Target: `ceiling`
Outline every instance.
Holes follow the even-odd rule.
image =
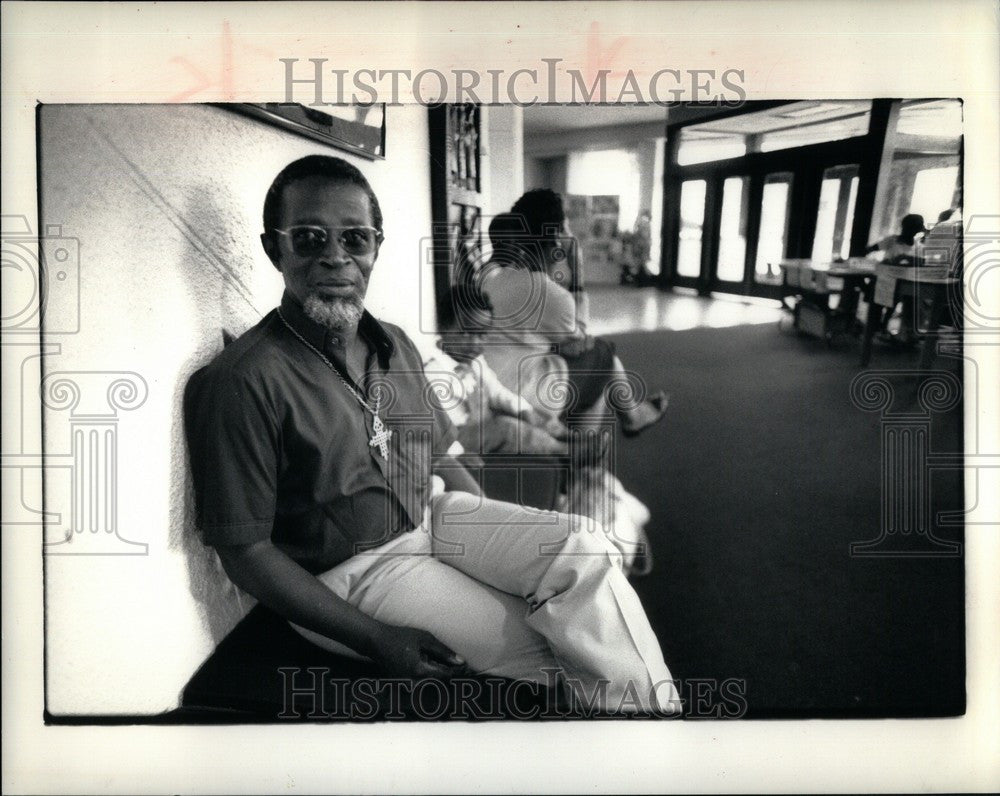
[[[749,110],[754,103],[749,103],[747,113],[701,123],[691,130],[707,136],[757,134],[773,130],[856,116],[866,113],[871,107],[871,101],[831,101],[812,100],[795,102],[759,111]],[[524,132],[528,135],[562,133],[576,130],[667,121],[668,109],[655,105],[623,105],[605,104],[581,106],[553,105],[538,105],[525,108],[523,112]]]
[[[755,111],[752,102],[747,104],[747,112],[714,120],[710,119],[685,128],[686,137],[709,138],[753,135],[822,125],[828,132],[837,126],[852,130],[859,125],[867,128],[867,118],[872,105],[871,100],[804,100]],[[525,136],[545,136],[589,129],[666,122],[668,110],[658,105],[624,105],[604,104],[580,106],[554,105],[537,105],[524,108],[523,119]],[[905,100],[900,115],[900,132],[961,136],[961,102],[954,100]]]
[[[755,135],[776,130],[861,116],[869,112],[872,104],[870,100],[862,101],[802,101],[698,124],[695,129],[700,132],[728,135]]]
[[[523,115],[524,131],[526,135],[556,133],[598,127],[606,127],[657,122],[666,122],[667,109],[656,105],[597,105],[577,106],[555,105],[537,105],[524,108]]]

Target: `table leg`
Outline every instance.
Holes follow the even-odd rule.
[[[862,367],[868,367],[871,358],[873,338],[876,330],[879,326],[882,312],[882,307],[869,299],[868,303],[865,327],[862,345],[862,350],[861,363]]]
[[[926,335],[922,343],[920,363],[920,368],[924,370],[928,369],[932,363],[936,352],[937,338],[937,331],[940,327],[947,304],[946,290],[940,287],[935,287],[933,294],[931,310]],[[913,300],[919,308],[919,296]]]

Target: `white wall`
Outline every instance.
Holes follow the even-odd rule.
[[[192,537],[190,492],[179,405],[187,376],[222,348],[221,328],[242,332],[279,301],[282,282],[258,246],[262,198],[273,176],[292,159],[311,153],[343,154],[217,107],[203,106],[62,106],[44,106],[40,112],[41,223],[61,226],[61,235],[79,240],[79,332],[59,338],[44,367],[51,383],[45,415],[45,448],[52,458],[46,481],[46,510],[57,512],[46,529],[46,634],[48,709],[54,714],[146,714],[174,708],[188,678],[248,608],[225,583],[209,553]],[[384,210],[386,240],[371,282],[368,305],[375,314],[417,331],[421,308],[433,308],[431,269],[420,267],[421,240],[431,228],[426,108],[387,108],[387,160],[372,162],[349,156],[370,179]],[[50,294],[47,323],[63,322],[77,312],[72,271]],[[85,531],[62,544],[63,534],[81,521]],[[71,457],[74,431],[86,460]]]
[[[512,105],[484,106],[488,136],[485,160],[489,177],[489,184],[486,193],[485,214],[491,217],[507,211],[524,192],[523,108]]]
[[[563,131],[539,133],[526,133],[524,137],[524,154],[529,157],[548,158],[566,154],[572,151],[625,148],[644,141],[665,136],[666,113],[664,109],[663,121],[578,128]]]
[[[664,122],[648,122],[624,125],[579,128],[558,132],[526,134],[524,138],[524,163],[525,185],[529,188],[547,187],[562,193],[571,192],[567,184],[569,153],[607,149],[628,149],[636,154],[639,173],[639,210],[652,210],[657,223],[653,227],[653,238],[659,238],[662,207],[653,209],[654,195],[662,196],[662,186],[657,194],[657,183],[662,181],[662,169],[657,171],[657,156],[658,138],[664,137],[666,114],[664,110]],[[620,268],[617,263],[584,258],[587,284],[619,284]],[[626,229],[631,229],[637,215],[626,211],[620,220]],[[658,240],[654,253],[658,263],[660,246]]]
[[[550,187],[551,179],[549,175],[548,162],[546,159],[529,156],[525,155],[524,159],[523,172],[524,176],[523,183],[526,191],[541,187]]]

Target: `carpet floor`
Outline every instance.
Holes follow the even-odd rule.
[[[635,581],[674,676],[685,681],[708,680],[707,693],[727,680],[741,683],[749,717],[889,717],[961,715],[965,708],[964,558],[960,555],[915,557],[901,554],[925,544],[926,535],[889,538],[900,554],[880,557],[852,555],[851,544],[880,538],[883,416],[852,404],[849,385],[860,371],[857,347],[835,349],[769,325],[614,335],[624,365],[672,396],[666,419],[634,440],[618,439],[615,455],[618,476],[652,511],[648,529],[655,560],[653,574]],[[916,353],[877,349],[871,370],[882,370],[895,392],[893,411],[921,412],[916,395]],[[935,471],[929,479],[930,517],[963,506],[961,470]],[[961,452],[961,404],[947,411],[929,413],[931,452]],[[934,520],[931,531],[941,539],[962,543],[961,527],[940,527]],[[934,366],[958,374],[957,361],[939,357]]]

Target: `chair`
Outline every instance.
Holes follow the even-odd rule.
[[[276,722],[330,720],[336,721],[445,720],[452,718],[496,719],[535,715],[560,700],[541,686],[528,687],[503,678],[476,678],[483,686],[480,690],[467,683],[461,692],[444,686],[405,691],[425,696],[423,703],[409,704],[401,698],[400,681],[382,679],[369,662],[340,656],[317,647],[296,633],[285,621],[259,604],[232,630],[184,687],[178,716],[189,722]]]

